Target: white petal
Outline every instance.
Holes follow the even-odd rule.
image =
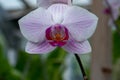
[[[70,53],[79,54],[83,54],[92,52],[91,51],[91,47],[88,41],[84,41],[79,43],[80,42],[73,41],[71,41],[67,43],[63,48],[64,49]]]
[[[64,20],[62,24],[66,26],[73,38],[78,41],[83,41],[91,37],[93,34],[95,30],[97,25],[98,19],[95,15],[91,13],[87,10],[76,6],[71,6],[73,7],[70,7],[67,11],[64,16]]]
[[[54,4],[48,8],[48,10],[52,15],[53,21],[57,24],[58,23],[62,23],[62,22],[64,18],[64,14],[69,7],[68,5],[62,4]]]
[[[40,43],[36,43],[28,42],[26,48],[26,52],[30,53],[31,54],[45,54],[50,52],[54,50],[56,48],[52,46],[47,42]]]
[[[30,13],[22,18],[22,19],[19,20],[19,23],[20,29],[25,38],[26,38],[30,41],[35,42],[42,42],[45,38],[45,32],[46,28],[50,27],[53,23],[51,19],[51,15],[44,9],[43,8],[39,8],[35,10]]]
[[[119,17],[120,9],[120,0],[108,0],[108,2],[110,5],[112,9],[112,13],[115,20]]]

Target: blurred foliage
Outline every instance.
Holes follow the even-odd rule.
[[[26,52],[22,51],[19,51],[18,56],[17,62],[16,65],[16,69],[17,69],[21,72],[25,71],[24,70],[25,64],[26,64],[29,57],[29,56]]]
[[[115,64],[120,57],[120,49],[119,48],[120,48],[120,33],[119,33],[120,32],[120,17],[115,22],[117,27],[118,27],[118,31],[115,31],[113,32],[113,62]],[[118,31],[119,31],[119,32]]]
[[[17,62],[15,67],[12,67],[9,63],[7,57],[3,54],[6,53],[2,50],[4,50],[2,46],[0,44],[0,80],[63,80],[63,73],[65,68],[64,61],[66,57],[66,55],[64,51],[65,50],[63,50],[59,48],[58,48],[49,54],[44,57],[44,55],[30,55],[23,51],[19,51],[18,54]]]
[[[0,44],[0,80],[20,80],[21,75],[20,74],[20,73],[13,69],[9,63],[7,59],[3,53],[4,53],[2,46]]]
[[[113,65],[113,80],[120,80],[120,76],[119,76],[120,75],[120,49],[119,49],[120,48],[120,33],[119,33],[120,32],[120,17],[115,21],[116,25],[118,27],[118,31],[115,31],[113,32],[113,64],[115,64]],[[118,31],[119,31],[119,32]]]
[[[119,58],[113,68],[113,80],[120,80],[120,75],[119,77],[120,73],[120,58]]]
[[[60,74],[63,74],[65,66],[63,65],[65,65],[64,62],[64,61],[66,57],[65,51],[60,48],[58,48],[50,54],[46,60],[46,63],[48,64],[46,64],[48,72],[50,75],[47,77],[51,80],[62,80],[62,75]],[[51,65],[51,66],[50,67],[50,65]]]
[[[70,66],[72,71],[70,77],[72,78],[68,80],[73,80],[73,79],[77,80],[82,79],[82,77],[79,66],[78,65],[76,59],[75,61],[75,57],[73,58],[71,58],[70,65],[67,67],[65,62],[68,57],[66,56],[70,54],[66,54],[66,53],[63,49],[59,48],[56,48],[55,50],[48,54],[40,55],[31,55],[23,51],[18,51],[16,66],[13,67],[9,62],[9,61],[5,54],[6,52],[4,50],[2,45],[0,45],[0,80],[64,80],[63,78],[63,74],[64,74],[66,70],[65,69],[69,67],[70,69]],[[86,61],[89,61],[90,57],[91,56],[89,55],[80,55],[84,66],[86,70],[86,71],[89,75],[89,63],[86,63]],[[87,57],[85,56],[89,56],[89,57]],[[72,56],[74,56],[73,54]]]
[[[116,19],[115,23],[118,28],[118,31],[120,31],[120,15],[117,20]]]
[[[29,65],[29,67],[27,77],[28,79],[26,80],[34,80],[32,79],[39,80],[63,80],[62,77],[62,72],[64,72],[64,67],[65,53],[63,50],[57,48],[57,49],[50,53],[46,58],[42,58],[42,56],[36,55],[32,55],[31,58]]]
[[[113,31],[113,63],[116,63],[117,61],[120,57],[120,48],[119,50],[120,46],[120,36],[116,30],[114,33]]]

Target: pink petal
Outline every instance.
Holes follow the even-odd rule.
[[[114,19],[117,20],[119,16],[119,11],[120,13],[119,9],[115,10],[117,9],[113,9],[112,12]]]
[[[54,4],[48,8],[48,10],[51,14],[54,22],[57,24],[57,23],[60,24],[61,24],[64,18],[64,14],[69,7],[68,5],[62,4]]]
[[[35,42],[40,42],[44,41],[45,37],[45,30],[53,24],[51,17],[51,16],[46,10],[42,8],[39,8],[35,10],[30,13],[22,18],[22,19],[19,20],[19,23],[21,31],[25,38],[26,38],[30,41]]]
[[[120,0],[108,0],[109,4],[113,7],[115,7],[119,5],[120,5]]]
[[[98,19],[95,15],[91,13],[87,10],[80,7],[75,6],[71,6],[66,12],[64,16],[64,20],[62,24],[66,26],[66,27],[69,31],[71,35],[75,40],[79,41],[83,41],[91,37],[95,30],[97,25]]]
[[[67,4],[69,0],[37,0],[37,2],[38,6],[42,7],[47,8],[51,5],[55,3],[63,3]]]
[[[79,42],[81,43],[71,40],[73,41],[68,42],[63,48],[64,49],[70,53],[81,54],[83,54],[91,52],[91,47],[88,41]]]
[[[108,0],[109,3],[112,8],[112,13],[115,20],[119,17],[120,4],[120,0]]]
[[[52,46],[47,42],[39,43],[28,42],[26,48],[26,52],[30,53],[31,54],[43,54],[48,53],[54,50],[56,48]]]

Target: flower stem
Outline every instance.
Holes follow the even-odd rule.
[[[76,59],[78,63],[82,73],[84,80],[88,80],[88,79],[83,66],[82,63],[82,62],[78,54],[75,54]]]

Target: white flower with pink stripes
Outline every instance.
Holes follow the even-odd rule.
[[[91,37],[95,31],[98,20],[98,18],[93,14],[89,12],[89,11],[77,6],[71,6],[64,4],[53,4],[46,9],[46,8],[40,7],[37,9],[31,12],[30,13],[19,20],[19,24],[21,32],[28,41],[26,48],[26,52],[36,54],[36,53],[41,54],[48,53],[52,51],[57,47],[60,47],[67,51],[67,52],[80,54],[87,53],[91,51],[91,47],[87,39]]]

